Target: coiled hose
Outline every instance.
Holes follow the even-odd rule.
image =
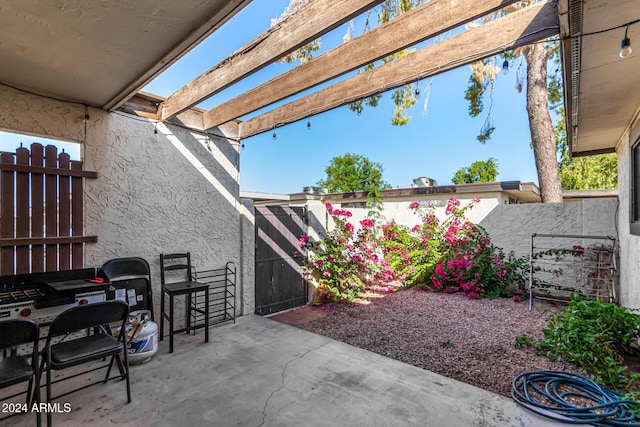
[[[630,409],[639,402],[631,400],[624,400],[622,394],[602,387],[587,377],[575,373],[558,371],[534,371],[520,374],[514,379],[512,394],[514,400],[523,407],[539,415],[553,420],[570,424],[591,424],[597,426],[640,426],[640,421]],[[592,406],[578,407],[569,402],[567,398],[581,398],[593,402]]]

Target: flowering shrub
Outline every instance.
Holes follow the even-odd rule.
[[[466,219],[466,212],[480,200],[476,199],[462,208],[458,200],[450,198],[445,209],[446,217],[441,221],[437,218],[433,204],[424,208],[416,201],[409,206],[420,218],[420,223],[411,228],[390,221],[383,224],[378,232],[374,221],[368,218],[361,221],[358,232],[348,220],[351,215],[350,211],[335,209],[328,202],[325,207],[335,222],[335,228],[321,241],[309,243],[307,235],[300,238],[301,246],[308,245],[313,251],[309,258],[308,272],[314,272],[320,279],[320,284],[339,299],[353,299],[368,280],[375,279],[379,282],[402,281],[405,286],[416,286],[444,292],[462,292],[470,298],[506,296],[512,296],[518,301],[524,285],[520,278],[524,271],[524,263],[512,256],[505,258],[502,250],[492,244],[486,230]]]
[[[409,206],[420,218],[420,223],[410,229],[390,225],[391,233],[385,233],[385,261],[395,268],[399,278],[403,280],[405,285],[425,287],[438,291],[449,292],[461,292],[471,298],[477,298],[481,296],[512,296],[520,291],[508,282],[511,273],[510,264],[506,263],[501,249],[493,246],[486,230],[466,219],[466,212],[480,200],[476,199],[462,208],[458,200],[451,198],[447,203],[444,220],[440,221],[435,214],[435,207],[432,205],[422,209],[416,201]],[[397,248],[407,248],[406,252]]]
[[[348,219],[353,215],[348,210],[334,209],[330,203],[325,203],[326,211],[332,218],[335,224],[334,229],[327,233],[325,238],[316,242],[309,242],[309,236],[302,236],[299,242],[301,247],[306,247],[311,250],[305,270],[309,274],[316,273],[318,277],[319,287],[324,299],[331,300],[335,298],[339,300],[352,299],[362,290],[369,279],[377,276],[380,258],[375,237],[375,224],[369,218],[362,221],[357,232],[354,226]]]

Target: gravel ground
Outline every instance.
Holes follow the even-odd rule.
[[[541,356],[536,356],[532,345],[517,349],[514,344],[518,335],[527,334],[533,343],[543,337],[542,330],[546,325],[547,310],[555,310],[553,306],[535,299],[531,313],[526,301],[516,302],[511,299],[484,299],[472,300],[457,294],[433,293],[415,289],[410,289],[392,293],[369,292],[367,300],[360,303],[346,304],[328,304],[315,308],[327,312],[329,316],[297,326],[305,330],[319,334],[452,378],[510,397],[513,379],[521,372],[539,370],[566,370],[579,372],[574,366],[564,363],[554,363]]]

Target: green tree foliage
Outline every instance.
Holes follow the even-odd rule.
[[[391,188],[390,184],[382,179],[383,168],[380,163],[372,162],[366,157],[356,154],[348,153],[341,156],[337,156],[331,159],[330,164],[325,168],[326,175],[326,179],[317,181],[317,184],[325,189],[329,192],[343,192],[364,191],[377,195],[379,190]]]
[[[417,95],[415,91],[414,84],[407,84],[393,91],[391,95],[395,105],[391,121],[392,125],[401,126],[408,124],[411,119],[406,113],[409,108],[417,103]],[[383,24],[423,3],[425,0],[386,0],[381,6],[380,12],[378,14],[378,23]],[[362,113],[364,106],[376,107],[382,97],[382,94],[376,94],[363,100],[359,100],[349,104],[349,109],[355,112],[359,115]],[[415,50],[409,49],[405,49],[381,59],[383,65],[411,54]],[[362,71],[368,71],[375,68],[375,64],[367,64]]]
[[[453,184],[460,184],[482,182],[495,182],[498,172],[498,164],[497,160],[493,158],[489,158],[487,161],[475,161],[470,166],[461,168],[462,169],[457,170],[452,180]]]
[[[313,59],[313,54],[321,48],[321,42],[319,38],[308,43],[291,53],[282,58],[279,62],[292,64],[298,61],[304,63]],[[312,1],[313,0],[290,0],[289,5],[279,17],[271,20],[271,27],[274,27],[287,18],[292,15]]]
[[[418,102],[414,84],[408,84],[393,91],[391,96],[394,102],[394,108],[391,123],[397,126],[407,125],[411,119],[406,113],[409,108]],[[379,24],[383,24],[425,2],[425,0],[387,0],[380,5],[377,19]],[[316,39],[283,58],[280,62],[292,63],[299,61],[303,63],[310,61],[313,57],[314,52],[319,50],[321,45],[320,39]],[[355,101],[349,104],[349,109],[360,115],[365,107],[377,107],[383,95],[378,93],[366,98]],[[313,0],[291,0],[288,7],[279,18],[272,20],[272,26],[276,25],[281,21],[305,6]],[[413,49],[405,49],[381,59],[381,63],[386,64],[412,53]],[[361,72],[369,71],[376,67],[375,62],[362,67]],[[348,32],[343,38],[345,42],[350,40],[353,26],[353,21]],[[364,30],[369,30],[369,19]]]
[[[556,123],[556,135],[558,146],[558,153],[560,158],[559,165],[559,172],[561,184],[564,190],[610,189],[617,188],[617,157],[615,153],[581,157],[570,157],[568,148],[565,122],[565,112],[564,107],[558,107],[557,110],[559,117]]]

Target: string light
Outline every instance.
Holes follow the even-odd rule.
[[[502,66],[502,74],[506,76],[509,72],[509,63],[507,59],[505,57],[505,59]]]
[[[311,124],[310,117],[307,122],[307,132],[311,132]]]
[[[619,56],[624,59],[629,57],[632,53],[632,50],[630,40],[628,37],[628,33],[629,25],[631,24],[627,24],[625,31],[625,35],[622,41],[621,42],[621,49],[619,53]]]
[[[273,142],[277,142],[277,135],[274,127],[273,135],[272,133]]]
[[[416,81],[416,88],[414,92],[416,97],[420,97],[419,96],[421,92],[419,86],[419,81]]]

